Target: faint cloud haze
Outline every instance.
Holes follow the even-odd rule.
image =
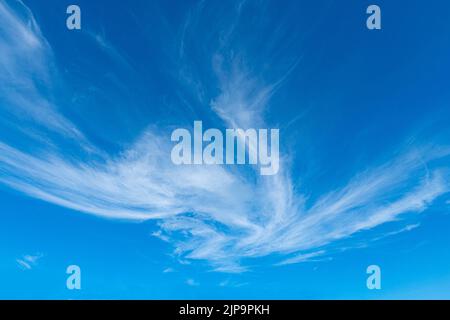
[[[16,261],[19,267],[24,270],[30,270],[38,264],[38,260],[39,260],[44,256],[41,254],[36,254],[34,255],[25,255],[18,259],[16,259]]]

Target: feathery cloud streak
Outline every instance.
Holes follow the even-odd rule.
[[[293,183],[290,165],[296,154],[285,155],[277,176],[259,176],[256,169],[221,166],[174,166],[170,160],[170,131],[150,124],[133,143],[116,155],[94,146],[74,123],[65,117],[51,99],[52,82],[58,79],[52,50],[42,34],[31,12],[20,2],[13,7],[0,2],[0,17],[2,24],[0,35],[0,91],[2,130],[17,130],[29,138],[34,147],[30,149],[2,138],[0,142],[0,181],[30,196],[75,210],[108,218],[139,221],[156,218],[160,228],[155,235],[174,244],[176,253],[184,258],[207,260],[216,271],[241,272],[247,268],[241,260],[275,254],[286,256],[279,264],[298,263],[325,254],[327,245],[400,218],[403,213],[424,212],[437,197],[449,192],[447,169],[430,167],[429,162],[449,156],[450,149],[440,147],[412,147],[394,159],[359,172],[339,189],[326,191],[314,201],[309,200],[306,191]],[[269,101],[295,67],[298,60],[290,61],[288,68],[279,78],[269,83],[246,64],[245,55],[232,50],[230,40],[238,27],[240,14],[246,3],[242,2],[236,8],[236,18],[221,36],[215,52],[208,52],[211,72],[218,83],[219,91],[207,106],[227,128],[268,127],[265,116]],[[189,70],[195,69],[185,52],[197,18],[206,4],[201,3],[192,12],[184,26],[178,52],[182,64]],[[199,76],[184,69],[178,80],[203,102],[207,86]],[[70,141],[78,151],[69,154],[62,151],[61,141]]]

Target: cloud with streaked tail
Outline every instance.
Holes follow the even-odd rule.
[[[290,165],[296,154],[282,156],[279,174],[272,176],[259,176],[257,168],[245,168],[234,166],[175,166],[170,160],[170,129],[151,124],[128,146],[119,153],[111,153],[93,144],[75,123],[63,115],[63,108],[51,99],[55,81],[60,81],[52,50],[29,9],[20,2],[8,5],[2,2],[0,6],[0,108],[2,137],[0,143],[0,180],[3,184],[36,198],[74,210],[107,218],[140,221],[155,219],[160,229],[154,233],[173,244],[176,253],[185,259],[207,260],[216,271],[241,272],[248,268],[241,260],[277,254],[282,256],[279,264],[298,263],[326,255],[328,245],[358,233],[401,218],[404,213],[423,213],[437,198],[449,192],[447,167],[437,168],[429,163],[449,156],[450,148],[436,146],[410,147],[391,160],[355,173],[354,177],[337,189],[324,192],[312,202],[302,188],[293,182]],[[269,83],[247,66],[245,56],[229,46],[240,21],[236,18],[225,32],[221,32],[220,44],[205,63],[219,84],[219,92],[210,100],[208,107],[222,125],[230,128],[269,127],[265,115],[268,103],[297,65],[298,60],[291,61],[279,78]],[[180,39],[179,60],[183,66],[177,79],[181,86],[189,89],[199,102],[203,101],[208,87],[199,76],[188,71],[195,69],[185,51],[197,19],[202,13],[205,3],[201,2],[189,15]],[[242,1],[235,9],[238,18],[246,3]],[[12,141],[11,135],[20,137],[22,142]],[[63,152],[69,145],[71,153]]]

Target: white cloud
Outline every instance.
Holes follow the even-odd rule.
[[[153,232],[151,235],[163,241],[168,242],[169,242],[169,238],[167,236],[163,235],[161,230],[160,230]]]
[[[414,224],[409,224],[404,227],[394,231],[388,232],[372,239],[370,240],[372,241],[376,241],[389,237],[410,231],[415,229],[419,227],[420,225],[420,223],[416,223]]]
[[[41,254],[36,254],[34,255],[25,255],[18,259],[16,259],[16,261],[20,268],[24,270],[29,270],[33,268],[33,267],[37,265],[39,259],[40,259],[44,256]]]
[[[16,261],[22,269],[30,270],[31,269],[31,265],[27,262],[21,259],[17,259]]]
[[[35,138],[40,134],[41,141],[45,141],[47,135],[56,134],[75,140],[78,145],[82,145],[88,151],[91,147],[76,126],[60,113],[58,109],[43,91],[54,86],[51,79],[60,78],[53,62],[53,55],[51,47],[44,37],[31,11],[20,1],[10,2],[16,11],[5,2],[0,2],[0,21],[2,21],[2,27],[0,35],[0,110],[5,121],[1,124],[7,126],[2,130],[11,129],[8,120],[15,123],[15,131]],[[43,130],[47,130],[44,135]]]
[[[279,263],[278,264],[278,265],[282,265],[293,264],[303,262],[310,261],[313,259],[323,255],[325,252],[324,250],[320,250],[320,251],[303,254],[300,254],[293,257],[285,260]]]
[[[220,287],[229,287],[236,288],[244,286],[248,284],[249,283],[244,282],[244,283],[233,281],[231,279],[228,279],[221,281],[219,284]]]
[[[199,286],[199,283],[197,282],[193,279],[187,279],[186,282],[187,285],[192,286]]]
[[[34,72],[44,78],[51,78],[46,67],[52,56],[51,49],[41,34],[33,17],[28,11],[25,20],[19,19],[10,8],[0,3],[0,17],[7,28],[0,35],[3,41],[0,56],[0,70],[14,76],[13,85],[25,89],[14,94],[10,93],[6,96],[13,109],[20,108],[37,123],[58,134],[58,139],[68,139],[77,143],[80,153],[89,146],[90,153],[77,157],[74,151],[70,157],[51,145],[57,145],[56,139],[51,143],[32,140],[42,148],[29,150],[0,141],[0,182],[36,198],[82,212],[108,218],[139,221],[156,218],[160,229],[151,235],[174,244],[176,257],[185,262],[195,259],[207,260],[216,271],[236,273],[248,270],[242,260],[273,254],[294,255],[279,264],[298,263],[326,253],[327,245],[388,222],[401,219],[403,213],[421,213],[436,199],[450,190],[446,171],[427,168],[427,162],[449,155],[449,150],[432,147],[407,150],[396,158],[381,165],[364,168],[339,188],[325,192],[314,201],[308,199],[305,191],[292,183],[288,159],[283,159],[279,175],[262,177],[237,167],[217,166],[175,166],[170,162],[170,132],[153,128],[147,129],[135,142],[117,155],[109,155],[93,147],[74,124],[62,116],[37,88],[29,72]],[[265,127],[264,113],[267,103],[281,81],[266,85],[257,77],[252,76],[240,59],[232,58],[216,53],[213,68],[220,84],[221,91],[211,104],[211,109],[230,127]],[[23,258],[16,261],[25,268],[33,266],[31,262]],[[0,87],[4,88],[10,79],[0,76]],[[7,52],[18,52],[12,56]]]

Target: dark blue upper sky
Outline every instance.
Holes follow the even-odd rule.
[[[375,1],[381,9],[382,30],[366,29],[368,1],[137,1],[77,0],[81,12],[82,30],[66,29],[66,7],[72,3],[61,1],[0,1],[0,281],[0,298],[303,298],[307,299],[346,298],[450,298],[449,206],[450,94],[448,76],[450,72],[450,27],[447,14],[450,4],[443,1]],[[205,128],[280,128],[280,172],[273,176],[260,176],[253,166],[174,166],[170,160],[171,133],[174,128],[191,128],[195,120],[202,120]],[[66,290],[66,266],[78,264],[82,271],[82,291]],[[366,289],[366,268],[373,263],[382,269],[382,290]]]

